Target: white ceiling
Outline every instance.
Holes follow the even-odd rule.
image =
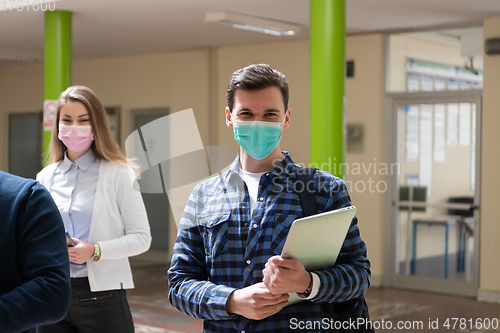
[[[55,2],[57,10],[67,10],[73,12],[73,59],[168,51],[226,45],[308,38],[309,12],[309,1],[305,0],[62,0]],[[485,17],[500,16],[500,0],[346,0],[346,32],[350,34],[378,31],[411,29],[421,30],[427,27],[444,27],[480,25]],[[0,12],[0,55],[16,55],[34,57],[38,62],[43,60],[44,16],[42,11],[35,12],[24,7],[22,11]],[[226,26],[204,23],[204,12],[226,10],[301,24],[302,32],[292,37],[276,37],[253,32],[239,30]],[[20,61],[0,60],[0,65],[20,64]]]

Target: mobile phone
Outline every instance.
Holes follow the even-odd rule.
[[[66,235],[67,246],[70,247],[74,247],[74,243],[70,235]]]

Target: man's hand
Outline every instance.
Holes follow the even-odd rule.
[[[304,267],[299,261],[292,259],[285,259],[278,255],[270,258],[263,269],[263,282],[269,291],[274,294],[281,294],[295,292],[304,293],[311,283],[311,277]]]
[[[264,284],[261,282],[245,288],[235,290],[230,296],[226,304],[226,308],[229,314],[230,313],[238,314],[246,318],[254,320],[261,320],[279,312],[282,308],[288,304],[289,294],[271,294]]]
[[[93,256],[94,252],[94,245],[90,243],[87,243],[76,238],[72,238],[76,245],[73,247],[68,247],[69,260],[74,263],[81,264],[89,260]]]

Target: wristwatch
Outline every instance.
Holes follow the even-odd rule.
[[[308,272],[310,277],[310,281],[309,285],[305,291],[301,293],[297,293],[298,295],[302,297],[306,297],[310,295],[313,282],[313,278],[311,272]]]
[[[91,257],[93,261],[99,261],[101,257],[101,252],[100,247],[98,243],[95,243],[94,246],[94,253],[92,257]]]

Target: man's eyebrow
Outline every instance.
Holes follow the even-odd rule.
[[[282,111],[278,109],[267,109],[263,112],[265,113],[270,112],[274,112],[279,113]],[[252,110],[247,108],[241,108],[236,111],[238,112],[245,112],[249,111],[247,112],[252,112]]]

